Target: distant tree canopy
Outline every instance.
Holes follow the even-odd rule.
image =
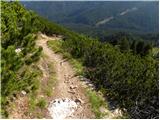
[[[122,32],[118,32],[118,33],[113,34],[105,38],[108,40],[106,41],[115,46],[118,46],[120,48],[121,52],[128,51],[130,50],[131,51],[135,54],[142,56],[145,56],[149,54],[149,53],[155,45],[151,42],[153,41],[148,42],[150,41],[146,41],[142,39],[138,36],[133,36],[133,35]]]
[[[120,47],[121,51],[129,51],[130,47],[129,42],[126,37],[125,37],[121,39],[120,42]]]
[[[52,21],[62,24],[68,27],[73,29],[71,30],[77,31],[81,33],[87,33],[94,36],[95,35],[107,30],[110,31],[120,31],[120,30],[128,32],[135,32],[139,33],[150,32],[157,32],[158,34],[159,17],[158,19],[159,9],[158,1],[145,2],[133,1],[126,1],[122,2],[118,1],[114,2],[103,1],[101,2],[97,1],[89,2],[83,2],[63,1],[59,2],[55,1],[39,1],[35,2],[31,1],[26,1],[28,2],[23,1],[22,3],[24,4],[26,8],[36,11],[36,12]],[[97,26],[95,26],[97,23],[107,18],[111,17],[112,15],[113,19],[101,25]],[[121,16],[119,14],[124,11],[132,8],[136,8],[138,10],[133,11]],[[51,13],[52,10],[52,15]]]

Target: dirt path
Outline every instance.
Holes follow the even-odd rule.
[[[80,80],[80,78],[75,76],[75,73],[72,67],[69,63],[69,62],[63,59],[61,55],[54,53],[47,45],[47,41],[52,40],[59,40],[62,38],[56,37],[49,37],[42,34],[38,34],[38,39],[36,42],[37,45],[43,47],[43,55],[44,55],[37,64],[38,67],[42,72],[43,73],[40,79],[40,76],[39,78],[41,86],[34,101],[35,102],[37,103],[40,98],[44,98],[47,101],[49,101],[49,105],[44,109],[43,110],[38,107],[33,105],[36,109],[34,111],[30,111],[30,99],[26,93],[25,94],[21,92],[18,96],[17,98],[14,98],[13,102],[8,108],[9,114],[9,118],[12,119],[17,119],[21,118],[26,119],[41,118],[52,119],[50,118],[59,119],[90,119],[95,118],[94,114],[91,110],[91,105],[87,96],[86,95],[86,89],[90,88],[89,89],[94,91],[94,87],[93,84],[91,84],[89,80]],[[113,110],[108,109],[104,106],[100,106],[99,110],[103,113],[107,114],[102,118],[107,119],[121,118],[122,114],[121,110],[117,108]],[[52,95],[50,96],[46,95],[46,94],[43,89],[49,88],[48,83],[49,83]],[[56,79],[56,85],[52,87],[52,85],[49,81],[52,76],[53,75]],[[102,96],[99,94],[100,97],[104,97]],[[50,74],[52,72],[55,74]]]
[[[72,115],[67,116],[64,118],[84,118],[82,119],[89,118],[94,118],[94,114],[91,111],[91,106],[88,99],[85,94],[85,91],[78,77],[75,77],[75,73],[72,68],[72,67],[68,62],[63,59],[61,55],[54,53],[49,47],[48,49],[47,42],[49,40],[58,40],[61,38],[53,37],[48,37],[42,34],[41,34],[38,40],[37,41],[37,45],[43,47],[43,50],[44,54],[48,56],[48,61],[54,61],[55,65],[55,70],[56,74],[57,82],[56,86],[53,92],[54,92],[53,100],[58,99],[63,99],[61,100],[69,99],[75,101],[76,103],[79,102],[79,103],[76,108]]]

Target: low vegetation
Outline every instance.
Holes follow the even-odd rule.
[[[144,55],[135,54],[130,50],[122,51],[121,47],[117,46],[113,46],[107,43],[102,43],[97,40],[80,35],[73,34],[73,37],[69,34],[66,38],[61,45],[65,52],[70,58],[79,59],[86,68],[84,73],[86,77],[90,79],[95,85],[97,90],[101,90],[103,87],[103,93],[108,96],[119,102],[119,103],[122,108],[126,108],[131,118],[149,118],[153,116],[158,117],[158,78],[158,61],[151,56],[147,55],[143,56]],[[70,53],[70,55],[67,54]]]
[[[60,40],[57,40],[53,41],[49,41],[47,42],[48,46],[52,48],[52,50],[56,53],[63,53],[63,50],[61,46],[62,46],[62,42],[64,42]]]
[[[39,108],[44,109],[47,105],[47,103],[45,99],[43,98],[42,98],[38,101],[37,105]]]
[[[14,96],[23,90],[27,92],[28,93],[33,92],[37,90],[39,86],[37,79],[38,73],[33,68],[36,68],[36,66],[32,67],[34,63],[38,61],[40,57],[42,49],[41,47],[36,47],[35,45],[35,41],[36,37],[34,33],[38,32],[37,26],[38,24],[37,19],[37,15],[30,11],[28,11],[23,7],[21,6],[19,2],[5,2],[1,1],[1,11],[2,9],[1,18],[1,68],[2,66],[1,75],[1,99],[2,111],[1,109],[2,118],[4,117],[8,117],[8,114],[6,110],[7,105],[8,105],[12,98]]]
[[[45,87],[44,84],[42,88],[44,92],[48,97],[51,97],[53,94],[54,90],[53,89],[56,83],[56,75],[54,69],[54,64],[55,63],[52,62],[48,63],[49,74],[49,78]]]
[[[80,34],[75,33],[57,25],[39,16],[32,12],[27,10],[17,2],[5,2],[1,1],[1,8],[2,12],[1,17],[1,32],[2,30],[1,39],[1,64],[2,68],[1,73],[1,93],[1,102],[2,108],[1,112],[3,117],[7,117],[6,107],[11,97],[21,91],[24,90],[30,93],[35,91],[38,89],[38,85],[35,80],[36,80],[37,74],[33,71],[29,71],[28,68],[40,59],[42,48],[35,46],[35,41],[36,37],[35,34],[39,31],[48,35],[57,34],[63,35],[63,40],[52,45],[53,44],[48,43],[53,49],[60,53],[63,52],[64,58],[70,59],[72,64],[77,69],[79,74],[83,74],[95,84],[96,89],[99,90],[103,89],[104,96],[108,96],[112,98],[117,101],[122,108],[126,108],[130,118],[158,118],[159,114],[159,98],[158,65],[158,54],[155,58],[148,54],[148,51],[144,49],[137,49],[136,48],[136,55],[131,48],[127,46],[126,39],[122,37],[121,43],[116,45],[108,43],[103,43],[96,39],[91,38]],[[143,43],[139,43],[140,45],[135,47],[139,48],[144,47]],[[44,107],[44,102],[40,102],[40,106]],[[97,101],[97,100],[92,99],[92,102]],[[98,111],[96,116],[100,116]],[[61,46],[60,49],[56,46]],[[138,50],[140,54],[137,54],[137,51]],[[93,107],[96,108],[97,106]]]
[[[99,118],[103,118],[107,113],[102,113],[104,112],[100,111],[100,107],[104,107],[102,108],[107,109],[106,106],[107,108],[107,103],[98,95],[97,94],[95,91],[87,90],[87,96],[88,96],[92,107],[92,111],[94,112],[97,119]]]
[[[120,106],[126,108],[131,118],[149,118],[153,116],[158,117],[158,79],[158,61],[153,58],[149,56],[140,56],[129,51],[121,52],[120,48],[113,46],[107,43],[101,43],[97,40],[93,40],[89,38],[82,36],[78,36],[76,37],[70,38],[65,41],[62,46],[67,51],[75,58],[82,59],[83,64],[87,69],[85,73],[86,77],[93,81],[97,89],[101,89],[101,88],[105,89],[104,96],[107,92],[109,97],[112,97],[119,102]]]
[[[96,118],[102,118],[106,115],[108,115],[112,114],[109,110],[107,103],[108,102],[104,100],[101,95],[96,92],[97,91],[91,90],[90,90],[91,88],[90,87],[85,89],[86,93],[86,94],[88,97],[91,104],[92,110],[95,115]],[[66,59],[69,61],[75,71],[76,71],[76,75],[83,76],[84,78],[84,66],[83,66],[81,61],[76,59],[72,58],[70,54],[64,51],[64,48],[63,50],[62,45],[63,41],[48,41],[48,46],[55,52],[57,51],[54,51],[58,49],[59,53]],[[100,108],[102,107],[107,110],[109,111],[105,112],[100,111]],[[117,116],[117,118],[121,118],[122,117],[126,118],[126,116]]]

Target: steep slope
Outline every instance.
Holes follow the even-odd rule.
[[[42,47],[37,47],[35,41],[36,36],[38,31],[54,37],[58,35],[62,35],[60,43],[61,50],[66,56],[69,54],[70,59],[77,59],[84,67],[82,76],[89,79],[83,81],[90,80],[94,89],[102,92],[103,96],[117,102],[119,108],[125,108],[124,111],[128,112],[130,118],[158,118],[159,112],[159,104],[158,67],[158,56],[155,58],[149,55],[145,56],[141,56],[132,53],[132,52],[128,47],[127,51],[121,51],[118,45],[115,47],[108,43],[102,43],[95,39],[91,38],[72,32],[46,20],[38,16],[32,12],[26,11],[21,5],[16,2],[3,2],[2,17],[2,82],[2,111],[4,116],[6,107],[17,100],[21,102],[18,107],[14,106],[10,106],[10,108],[15,110],[16,115],[20,115],[16,118],[50,118],[54,116],[49,116],[49,112],[55,114],[55,105],[64,105],[67,101],[67,105],[65,108],[65,114],[69,115],[70,113],[68,106],[68,102],[71,102],[74,108],[78,110],[79,115],[67,116],[59,115],[67,118],[83,117],[85,118],[88,114],[84,113],[84,117],[77,107],[83,101],[81,97],[79,97],[74,90],[76,87],[82,98],[86,92],[81,91],[81,86],[77,80],[80,80],[75,76],[69,76],[68,73],[74,75],[75,73],[71,66],[67,61],[62,61],[61,56],[54,53],[47,47],[46,42],[50,38],[42,35],[37,44]],[[97,98],[97,91],[96,94],[90,94],[89,97],[91,103],[92,109],[99,118],[104,110],[98,108],[104,105],[102,101]],[[56,93],[52,96],[54,85],[50,84],[54,81],[47,81],[51,78],[48,76],[57,77],[60,82],[55,89]],[[29,98],[29,105],[31,111],[26,111],[26,102],[21,99],[21,95],[25,97]],[[54,64],[48,64],[48,61],[56,61],[55,68],[57,75],[50,75],[54,70],[51,66]],[[41,59],[44,55],[41,54],[43,45],[46,56],[47,54],[49,58]],[[73,77],[73,83],[78,86],[72,86],[71,77]],[[48,101],[51,101],[48,109],[46,108]],[[40,59],[41,64],[36,66]],[[70,97],[67,99],[60,97]],[[84,102],[88,99],[84,97]],[[88,111],[91,111],[89,105]],[[72,113],[75,111],[71,108]],[[143,45],[139,45],[139,49]],[[64,85],[64,88],[60,85]],[[65,88],[65,91],[61,90]],[[73,100],[68,100],[73,98]],[[62,91],[62,93],[58,92]]]
[[[9,112],[5,111],[7,110],[7,106],[11,103],[17,98],[22,91],[23,94],[34,93],[38,88],[39,83],[38,79],[40,71],[39,70],[35,64],[39,59],[41,54],[42,48],[40,47],[35,46],[35,40],[36,36],[37,35],[33,34],[37,32],[37,17],[38,16],[33,13],[26,10],[20,3],[16,2],[7,2],[1,1],[1,55],[1,69],[2,67],[1,74],[1,111],[2,117],[8,117],[9,113]]]

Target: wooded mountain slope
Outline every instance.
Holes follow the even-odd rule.
[[[158,19],[158,7],[159,9],[158,1],[131,1],[113,1],[115,2],[109,1],[103,1],[97,2],[99,1],[73,2],[74,1],[67,2],[63,1],[59,2],[54,1],[50,1],[42,2],[44,1],[35,2],[31,1],[33,2],[22,2],[25,6],[27,8],[35,11],[41,15],[52,21],[54,21],[68,27],[73,29],[74,30],[85,33],[85,32],[89,33],[90,30],[98,32],[97,31],[97,30],[101,32],[104,31],[117,31],[121,30],[126,31],[142,33],[151,32],[151,33],[158,32],[158,24],[159,26]]]
[[[2,2],[2,24],[1,28],[2,32],[2,59],[1,63],[2,67],[1,75],[2,73],[1,86],[2,86],[1,97],[2,101],[1,101],[3,112],[2,110],[3,115],[6,115],[5,108],[8,102],[13,95],[23,89],[29,92],[32,92],[37,89],[36,74],[31,71],[26,70],[30,65],[38,60],[41,52],[43,48],[35,48],[35,38],[32,33],[36,34],[39,31],[48,35],[58,34],[63,35],[62,47],[65,51],[70,53],[74,58],[78,59],[82,62],[86,69],[84,71],[84,76],[92,80],[95,85],[97,90],[103,91],[104,96],[107,96],[113,99],[118,101],[120,107],[125,108],[129,114],[131,118],[159,118],[159,96],[158,67],[158,60],[148,54],[144,55],[134,54],[132,49],[128,48],[127,49],[120,46],[114,46],[108,43],[102,43],[98,40],[70,31],[43,18],[30,11],[25,10],[18,2]],[[21,49],[21,53],[16,53],[17,48]]]

